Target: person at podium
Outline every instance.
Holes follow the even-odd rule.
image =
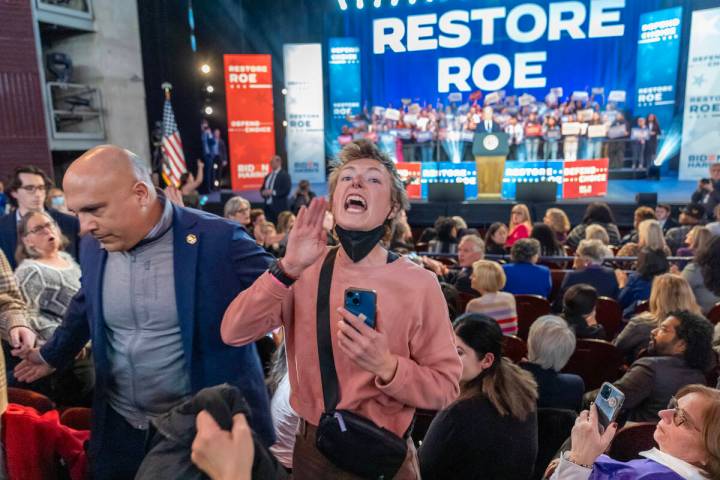
[[[487,106],[483,108],[481,121],[476,125],[473,146],[473,154],[476,160],[478,192],[479,196],[490,196],[495,197],[500,195],[504,171],[505,161],[509,152],[508,138],[501,127],[493,118],[493,107]]]
[[[494,112],[493,108],[489,106],[484,106],[482,113],[482,121],[476,125],[475,132],[478,133],[482,133],[501,132],[502,130],[501,126],[496,122],[493,119]]]

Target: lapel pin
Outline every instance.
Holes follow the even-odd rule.
[[[193,245],[197,243],[198,240],[196,235],[194,234],[188,234],[186,237],[186,241],[189,245]]]

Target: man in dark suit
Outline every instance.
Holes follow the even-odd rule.
[[[15,211],[0,217],[0,248],[5,254],[12,268],[16,268],[15,252],[17,245],[17,225],[22,216],[31,211],[43,211],[45,207],[45,201],[48,190],[52,184],[50,178],[39,168],[32,166],[24,166],[16,169],[8,189],[8,194],[11,204],[15,207]],[[47,209],[48,213],[55,219],[62,233],[70,241],[65,250],[78,260],[78,240],[79,224],[76,217],[62,213],[53,209]]]
[[[492,107],[488,106],[483,108],[482,115],[482,121],[477,124],[475,131],[478,133],[482,133],[501,132],[502,130],[499,124],[494,121],[493,117],[494,111]]]
[[[288,209],[288,201],[287,199],[291,189],[291,179],[289,174],[282,169],[282,161],[280,157],[276,155],[270,160],[270,173],[265,176],[260,193],[265,200],[265,204],[264,208],[267,219],[275,224],[279,213]]]
[[[72,164],[63,178],[68,207],[78,215],[83,233],[80,263],[83,273],[81,288],[70,305],[63,323],[44,347],[32,350],[15,369],[15,377],[22,381],[34,381],[69,363],[90,339],[92,343],[96,381],[89,455],[94,479],[132,479],[143,458],[149,422],[204,388],[226,382],[240,388],[251,409],[250,425],[268,447],[275,440],[259,357],[254,346],[230,347],[221,340],[220,324],[227,305],[269,267],[272,258],[256,245],[240,225],[209,214],[174,206],[154,190],[146,164],[132,153],[115,146],[99,146],[87,152]]]
[[[471,234],[462,237],[458,245],[458,262],[461,269],[450,271],[445,277],[445,282],[453,285],[461,292],[475,294],[478,293],[472,289],[472,281],[473,265],[475,262],[484,258],[485,243],[479,235]]]
[[[704,373],[714,365],[714,353],[712,349],[713,325],[702,316],[686,311],[679,311],[670,314],[651,334],[651,339],[648,345],[648,355],[635,361],[621,378],[612,384],[626,395],[622,410],[628,422],[654,422],[658,420],[658,412],[667,408],[669,401],[681,387],[691,384],[703,384],[707,381]],[[585,394],[584,403],[588,405],[597,397],[598,389]],[[698,431],[702,426],[696,425]]]
[[[678,222],[672,218],[671,214],[672,214],[671,206],[668,204],[658,204],[655,208],[655,216],[661,227],[664,235],[672,228],[679,226]]]

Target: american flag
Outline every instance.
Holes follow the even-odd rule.
[[[162,172],[163,179],[167,185],[179,186],[181,175],[187,171],[183,150],[182,143],[175,119],[170,100],[168,95],[164,103],[163,118],[162,152],[164,158]]]

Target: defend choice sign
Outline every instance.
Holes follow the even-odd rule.
[[[224,66],[231,176],[233,190],[260,190],[263,178],[269,171],[269,160],[275,153],[274,137],[271,55],[224,55]]]
[[[578,1],[552,2],[544,6],[534,3],[524,3],[511,8],[503,6],[469,9],[456,9],[445,12],[375,19],[373,23],[373,52],[377,55],[442,49],[448,51],[448,56],[437,58],[437,92],[442,93],[453,91],[467,92],[478,89],[485,91],[497,91],[511,84],[514,89],[545,88],[548,84],[542,68],[548,58],[548,50],[516,52],[511,59],[491,49],[497,38],[506,38],[518,44],[527,44],[544,39],[550,42],[569,37],[574,40],[608,37],[622,37],[626,29],[620,17],[626,0],[590,0],[589,7]],[[480,43],[484,54],[475,59],[451,54],[450,49],[457,49]]]

